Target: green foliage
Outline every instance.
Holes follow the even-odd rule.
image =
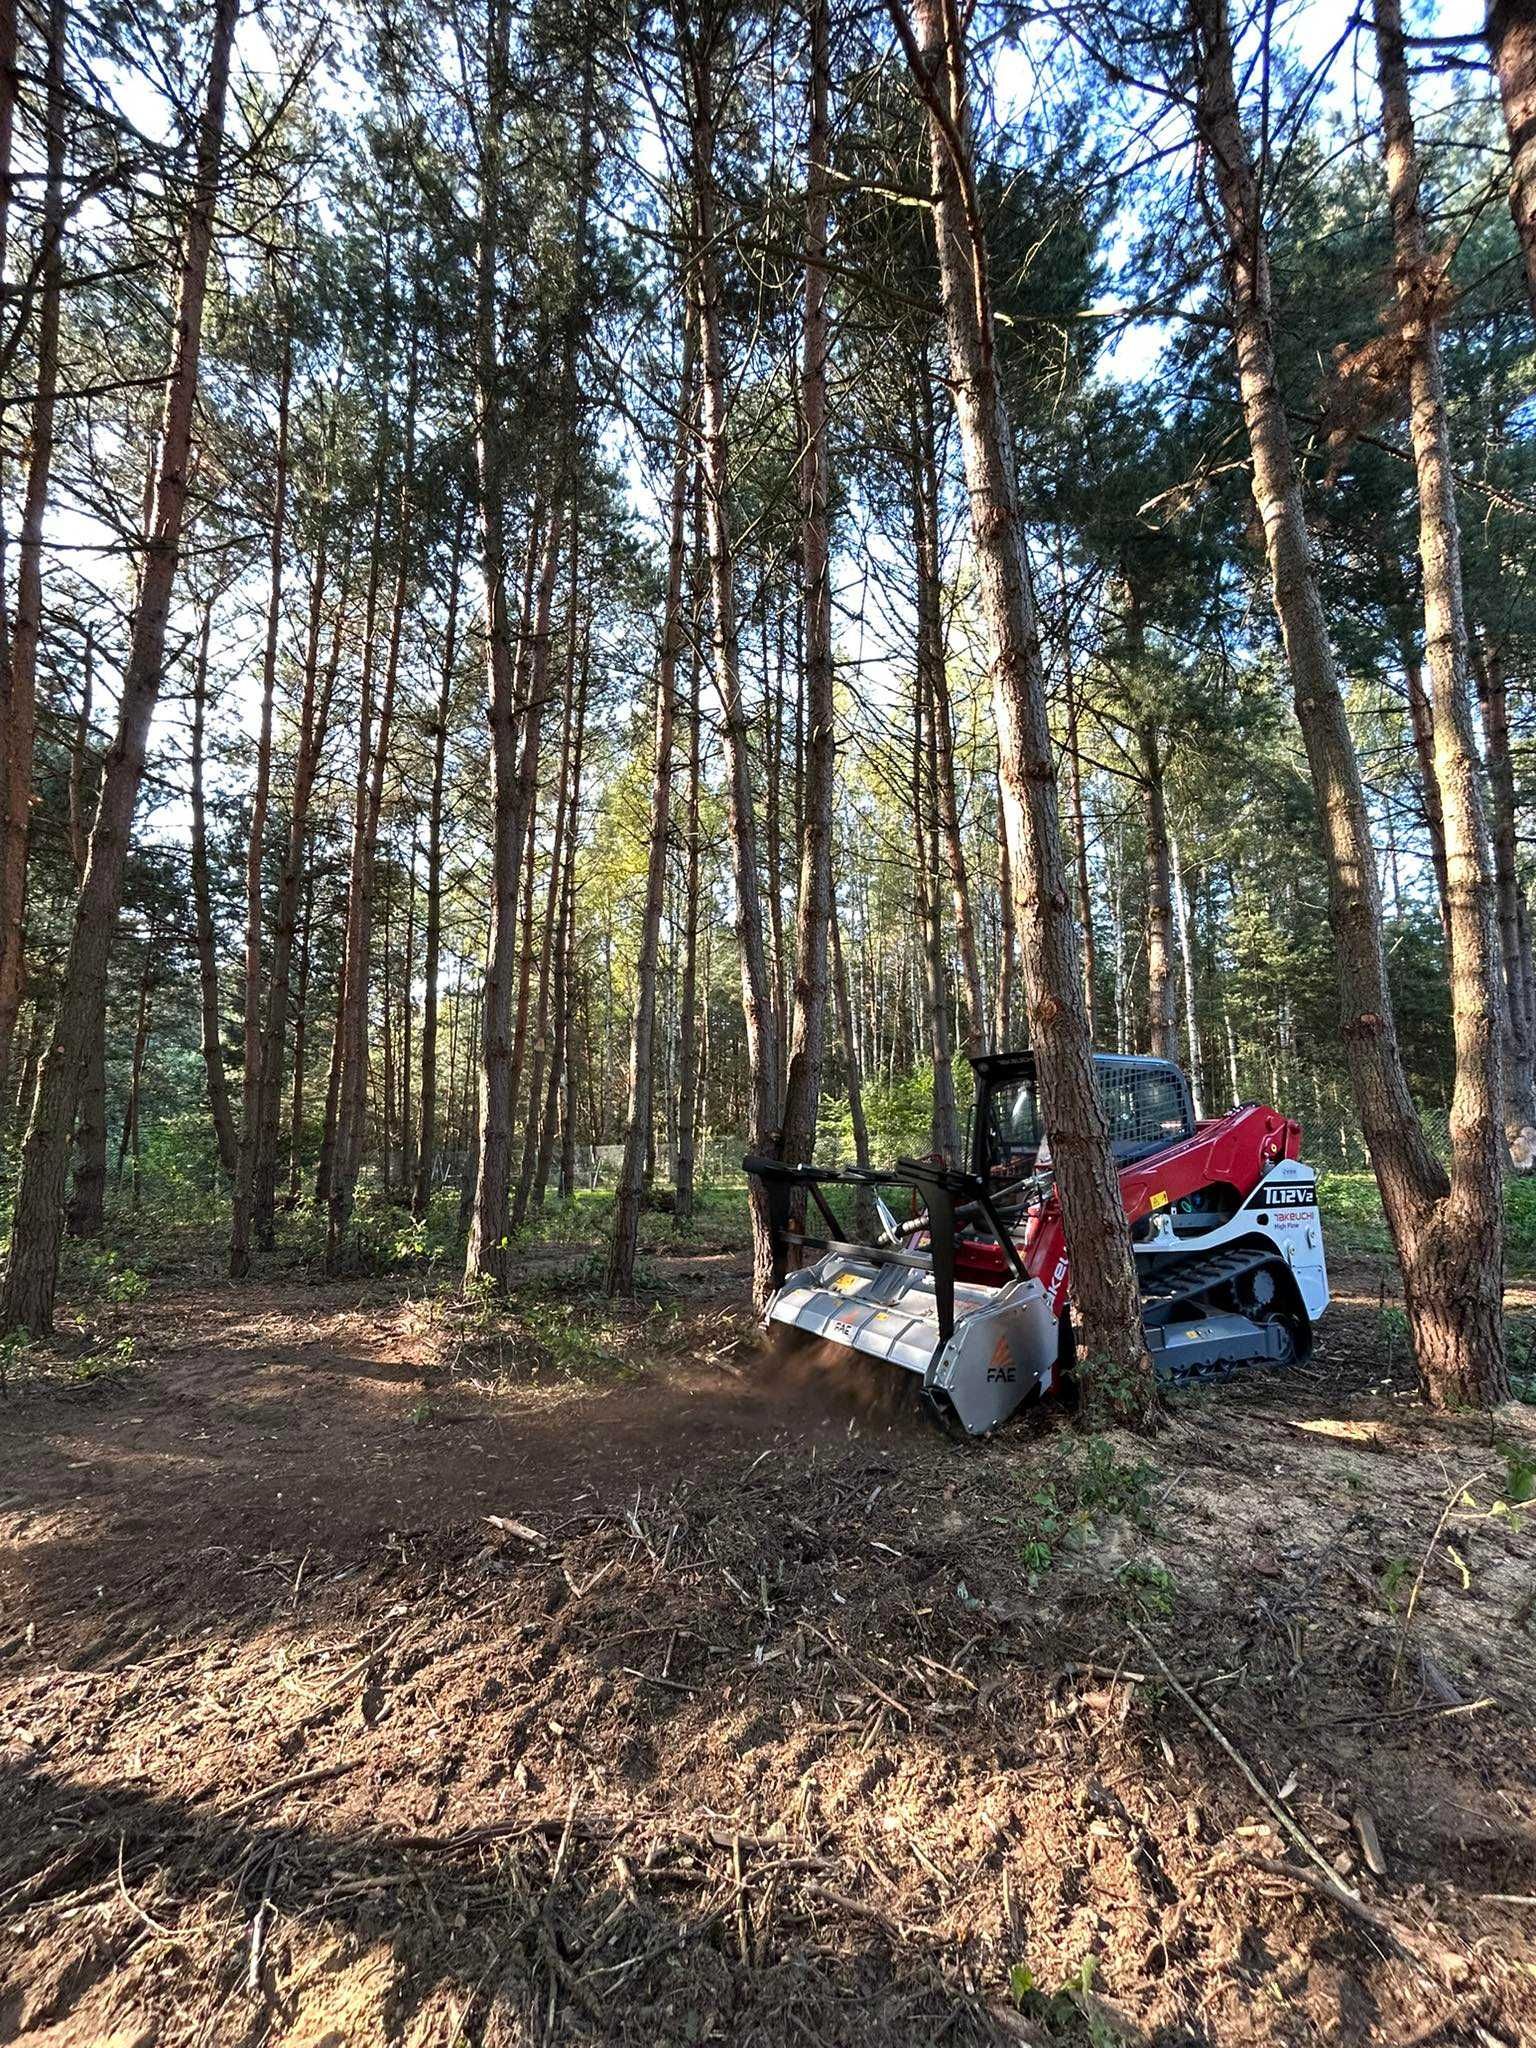
[[[1386,1611],[1395,1617],[1399,1611],[1399,1595],[1411,1579],[1413,1568],[1410,1560],[1401,1556],[1395,1556],[1387,1561],[1378,1574],[1378,1588]]]
[[[1327,1247],[1331,1252],[1391,1256],[1392,1247],[1374,1174],[1362,1172],[1327,1172],[1319,1175],[1318,1191]],[[1536,1272],[1536,1176],[1512,1175],[1505,1181],[1506,1257],[1509,1270],[1516,1273]]]
[[[924,1157],[932,1148],[933,1065],[929,1061],[909,1071],[890,1078],[875,1076],[865,1080],[862,1091],[872,1164],[887,1165],[902,1157]],[[846,1098],[828,1097],[822,1101],[817,1140],[818,1156],[822,1162],[837,1164],[854,1160],[854,1147],[851,1118]],[[970,1073],[963,1061],[955,1064],[956,1095],[962,1119],[970,1096]]]
[[[1086,2048],[1126,2048],[1126,2036],[1093,1990],[1098,1973],[1097,1959],[1090,1953],[1052,1992],[1045,1992],[1028,1964],[1016,1963],[1009,1970],[1009,1995],[1017,2011],[1033,2024],[1039,2040],[1067,2048],[1086,2043]]]
[[[76,1270],[82,1277],[81,1291],[87,1298],[97,1297],[119,1305],[130,1304],[139,1300],[147,1293],[149,1283],[143,1275],[125,1260],[121,1252],[113,1248],[102,1249],[85,1244],[78,1251]]]
[[[1123,1459],[1108,1438],[1098,1435],[1071,1440],[1063,1457],[1033,1486],[1015,1521],[1021,1538],[1020,1559],[1033,1586],[1052,1569],[1060,1550],[1090,1542],[1100,1522],[1119,1516],[1144,1530],[1151,1530],[1150,1488],[1156,1468],[1142,1458]]]
[[[1133,1560],[1127,1563],[1120,1572],[1118,1582],[1134,1607],[1147,1618],[1166,1619],[1173,1614],[1175,1603],[1175,1579],[1166,1568],[1148,1561]]]
[[[1520,1448],[1505,1445],[1502,1452],[1505,1462],[1507,1479],[1505,1498],[1511,1505],[1520,1506],[1536,1501],[1536,1461]]]

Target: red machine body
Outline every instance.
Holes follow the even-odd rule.
[[[1191,1198],[1229,1191],[1233,1208],[1238,1207],[1279,1160],[1300,1158],[1302,1132],[1300,1124],[1263,1105],[1242,1105],[1225,1116],[1200,1122],[1190,1137],[1120,1169],[1121,1197],[1134,1235],[1138,1224],[1162,1209],[1174,1209]],[[1027,1213],[1015,1235],[1028,1273],[1043,1286],[1050,1311],[1058,1317],[1070,1298],[1070,1263],[1055,1186]],[[1010,1276],[1005,1254],[997,1244],[977,1236],[956,1243],[956,1279],[1001,1285]]]

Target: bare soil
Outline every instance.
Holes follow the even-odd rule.
[[[1536,1459],[1536,1410],[1444,1419],[1419,1408],[1376,1267],[1351,1263],[1310,1364],[1178,1396],[1159,1437],[1084,1442],[1060,1410],[1041,1410],[988,1443],[956,1445],[843,1380],[775,1370],[741,1317],[741,1269],[728,1256],[660,1261],[654,1305],[613,1318],[549,1259],[505,1319],[473,1319],[383,1282],[182,1286],[91,1317],[86,1360],[16,1379],[0,1411],[0,2040],[63,2044],[638,2043],[1536,2043],[1536,1551],[1519,1475]]]

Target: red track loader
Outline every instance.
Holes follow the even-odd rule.
[[[970,1172],[912,1159],[888,1169],[825,1169],[753,1157],[743,1163],[765,1190],[773,1236],[776,1283],[766,1321],[892,1364],[921,1377],[923,1401],[940,1420],[977,1435],[999,1426],[1029,1395],[1050,1393],[1071,1364],[1070,1265],[1040,1114],[1032,1053],[976,1057]],[[1187,1081],[1176,1067],[1159,1059],[1095,1056],[1139,1276],[1147,1345],[1160,1375],[1173,1380],[1215,1376],[1245,1365],[1282,1366],[1305,1357],[1329,1298],[1313,1167],[1299,1161],[1301,1125],[1255,1103],[1197,1122]],[[837,1207],[879,1218],[866,1243],[840,1220]]]

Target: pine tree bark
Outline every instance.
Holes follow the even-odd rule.
[[[1533,1022],[1526,1005],[1526,976],[1522,950],[1523,899],[1518,866],[1518,809],[1509,730],[1507,690],[1502,647],[1492,641],[1481,645],[1474,636],[1470,649],[1482,710],[1491,805],[1494,869],[1504,1005],[1503,1074],[1505,1134],[1513,1156],[1529,1167],[1536,1131],[1536,1077],[1533,1073]]]
[[[837,909],[834,901],[829,919],[833,978],[843,1048],[845,1080],[849,1099],[851,1131],[856,1165],[867,1168],[871,1163],[868,1129],[863,1100],[861,1067],[856,1042],[852,1002]]]
[[[1137,748],[1140,762],[1146,848],[1146,949],[1148,980],[1148,1049],[1154,1057],[1176,1062],[1180,1058],[1174,959],[1174,912],[1163,760],[1155,724],[1146,720],[1136,728]]]
[[[1464,1134],[1458,1187],[1451,1185],[1427,1142],[1410,1095],[1396,1037],[1384,958],[1381,909],[1369,817],[1323,610],[1274,355],[1268,254],[1253,165],[1238,111],[1226,0],[1193,0],[1200,136],[1210,162],[1226,233],[1224,251],[1240,392],[1254,469],[1254,494],[1263,526],[1273,594],[1319,806],[1344,1017],[1342,1035],[1361,1120],[1403,1273],[1406,1305],[1421,1380],[1431,1399],[1498,1398],[1507,1390],[1501,1328],[1490,1327],[1490,1298],[1496,1312],[1502,1265],[1502,1233],[1496,1218],[1490,1235],[1484,1190],[1470,1184]]]
[[[106,1006],[92,1027],[85,1053],[74,1141],[74,1164],[66,1215],[68,1234],[76,1240],[101,1238],[105,1230],[105,1195],[108,1173],[107,1086],[106,1063]]]
[[[957,1163],[959,1136],[954,1080],[948,980],[940,908],[936,752],[933,731],[932,677],[935,663],[944,659],[942,641],[935,647],[920,593],[918,661],[913,703],[912,817],[914,841],[914,889],[923,985],[923,1033],[932,1071],[931,1152],[951,1166]]]
[[[328,1223],[327,1262],[337,1255],[332,1218],[342,1151],[348,1069],[355,1064],[353,1047],[359,1036],[366,1042],[366,1030],[355,1032],[349,988],[360,980],[355,952],[362,937],[362,875],[374,711],[377,617],[383,567],[384,509],[388,486],[387,465],[381,460],[376,467],[363,620],[357,744],[342,944],[325,1111],[315,1184],[315,1201],[326,1208]],[[365,1020],[367,995],[364,972],[359,999]],[[380,422],[380,441],[387,426],[387,412]]]
[[[1064,1227],[1072,1252],[1072,1309],[1083,1411],[1090,1423],[1108,1415],[1146,1425],[1158,1410],[1127,1226],[1093,1062],[1060,828],[1054,754],[1033,591],[1013,468],[1009,425],[998,378],[985,239],[978,213],[971,157],[963,40],[941,0],[917,0],[911,23],[894,0],[892,10],[927,117],[935,223],[955,404],[969,489],[981,600],[994,648],[993,684],[1028,1014]]]
[[[706,545],[704,536],[702,487],[696,462],[692,474],[693,527],[683,928],[683,959],[680,996],[675,1214],[680,1224],[688,1225],[694,1216],[698,1120],[699,1062],[698,975],[703,847],[700,805],[702,771],[701,674]]]
[[[441,865],[443,795],[448,731],[458,640],[458,615],[463,534],[462,516],[456,525],[450,569],[442,671],[433,731],[433,760],[428,829],[423,1012],[420,1045],[421,1069],[416,1173],[412,1201],[412,1214],[420,1220],[428,1214],[435,1166],[437,1082],[438,980],[440,971],[442,888]]]
[[[947,653],[943,628],[939,538],[940,480],[932,378],[925,343],[920,370],[921,413],[919,427],[920,463],[916,501],[921,510],[920,549],[925,558],[924,579],[930,608],[928,678],[936,774],[936,823],[944,845],[966,1022],[964,1048],[967,1054],[981,1051],[986,1039],[986,1009],[957,796],[953,712],[948,686]]]
[[[653,1055],[657,969],[671,829],[671,804],[677,668],[684,641],[684,575],[688,540],[687,507],[691,433],[693,428],[694,334],[691,321],[686,324],[679,387],[678,420],[671,486],[668,568],[656,692],[653,749],[653,798],[630,1051],[628,1111],[607,1270],[608,1295],[632,1296],[647,1150],[653,1123]]]
[[[208,1103],[223,1175],[232,1180],[236,1166],[236,1139],[223,1054],[215,927],[212,912],[207,846],[203,770],[208,658],[212,611],[212,602],[204,604],[195,669],[190,757],[190,866],[199,975],[201,1039]]]
[[[43,1334],[52,1328],[69,1143],[85,1055],[104,1004],[108,955],[148,737],[161,682],[168,614],[178,564],[186,495],[208,266],[219,177],[230,59],[239,0],[215,0],[205,104],[199,121],[192,191],[183,243],[155,504],[121,695],[117,733],[105,766],[85,876],[78,897],[53,1042],[44,1061],[22,1160],[4,1288],[0,1292],[0,1333],[19,1328]]]
[[[828,0],[810,0],[810,60],[799,482],[804,663],[804,761],[801,794],[801,854],[781,1144],[785,1158],[799,1164],[814,1159],[821,1092],[828,997],[829,927],[833,908],[832,839],[836,763],[830,554],[827,395],[830,342],[826,257],[831,218]],[[686,480],[686,451],[680,449],[676,507],[679,519]],[[676,532],[680,636],[681,572],[685,535],[680,523]]]
[[[293,354],[290,316],[280,369],[272,515],[269,534],[268,593],[256,775],[246,859],[246,912],[241,1116],[232,1201],[229,1277],[243,1279],[250,1271],[251,1228],[261,1127],[264,1031],[262,1017],[264,876],[278,645],[282,613],[284,542],[286,525],[289,418]]]
[[[0,0],[0,276],[5,275],[10,217],[15,187],[13,164],[15,115],[20,79],[19,56],[19,13],[17,0]]]
[[[397,560],[385,664],[370,755],[371,693],[365,678],[359,742],[359,767],[349,881],[344,988],[344,1031],[336,1139],[327,1221],[326,1267],[334,1272],[342,1262],[366,1135],[369,1069],[368,1016],[377,849],[411,569],[415,503],[415,441],[420,332],[419,307],[413,315],[404,415],[399,511],[395,541]]]
[[[548,1073],[534,1192],[534,1206],[543,1207],[558,1144],[563,1146],[565,1121],[561,1102],[574,1099],[568,1084],[573,1071],[574,1043],[572,990],[574,973],[575,873],[581,826],[582,777],[591,679],[591,614],[581,624],[575,684],[572,740],[569,769],[570,797],[566,810],[563,844],[555,848],[561,879],[553,974],[554,1040]],[[577,632],[574,588],[570,629],[574,640]]]
[[[1070,646],[1066,647],[1064,657],[1066,689],[1066,722],[1065,749],[1068,766],[1070,814],[1076,879],[1079,929],[1082,935],[1082,947],[1085,1014],[1091,1039],[1097,1044],[1099,1023],[1097,1012],[1097,960],[1079,741],[1079,704]],[[1006,841],[1001,850],[1006,859]]]
[[[135,1029],[131,1053],[130,1078],[116,1168],[116,1186],[120,1192],[125,1169],[130,1158],[133,1162],[132,1207],[136,1214],[140,1203],[140,1113],[143,1073],[150,1031],[154,935],[146,946],[139,982]]]
[[[1424,820],[1436,890],[1437,905],[1445,940],[1447,966],[1449,970],[1451,936],[1448,874],[1445,831],[1435,764],[1434,714],[1424,682],[1422,665],[1410,639],[1402,650],[1407,704],[1423,802]]]
[[[554,990],[554,957],[559,944],[564,890],[567,821],[575,795],[573,769],[577,687],[577,621],[580,569],[579,535],[573,522],[566,610],[563,710],[556,803],[539,947],[534,1033],[522,1154],[511,1213],[513,1230],[520,1228],[526,1219],[538,1172],[549,1095],[546,1083],[552,1065],[551,1031]]]
[[[1002,777],[1000,761],[998,768],[997,841],[999,908],[998,969],[994,998],[993,1043],[1000,1051],[1009,1049],[1013,1025],[1017,951],[1017,930],[1006,809],[1002,799]],[[1091,1038],[1094,1034],[1091,1010],[1085,1010]],[[1085,1002],[1087,986],[1087,971],[1085,963]]]
[[[757,844],[757,823],[748,744],[749,726],[742,689],[733,524],[727,383],[722,334],[722,292],[718,260],[716,126],[712,69],[713,37],[722,17],[712,10],[702,42],[681,6],[673,16],[687,55],[693,201],[691,265],[700,355],[701,451],[713,621],[714,680],[720,697],[726,757],[727,822],[731,846],[747,1063],[747,1138],[752,1150],[770,1154],[777,1150],[778,1079],[774,1001],[766,954]],[[761,1309],[773,1285],[773,1253],[765,1198],[758,1181],[751,1180],[748,1199],[752,1229],[754,1302]]]
[[[1420,1367],[1437,1405],[1486,1405],[1509,1396],[1502,1307],[1504,1165],[1500,978],[1493,875],[1481,767],[1473,719],[1458,519],[1437,321],[1399,0],[1375,0],[1375,26],[1383,110],[1386,176],[1393,226],[1396,292],[1409,359],[1410,429],[1419,499],[1419,548],[1425,607],[1425,647],[1435,724],[1435,771],[1445,832],[1455,1073],[1451,1110],[1451,1196],[1442,1233],[1420,1251],[1413,1285],[1435,1297],[1447,1276],[1460,1284],[1464,1244],[1480,1253],[1476,1293],[1456,1304],[1454,1327],[1429,1311],[1418,1349]]]
[[[1177,928],[1185,1017],[1186,1060],[1185,1067],[1197,1120],[1205,1117],[1204,1070],[1199,1032],[1194,953],[1192,896],[1185,883],[1177,837],[1170,831],[1168,839],[1172,896],[1177,913]]]
[[[0,1105],[6,1101],[15,1031],[25,989],[25,922],[36,711],[37,662],[42,612],[42,548],[52,469],[62,283],[67,102],[64,75],[66,11],[62,0],[50,0],[47,35],[45,163],[41,219],[42,269],[36,348],[36,394],[31,408],[19,547],[15,616],[8,632],[0,616]],[[16,9],[7,1],[0,36],[0,160],[8,214],[12,107],[15,83]],[[4,213],[0,213],[0,253],[3,249]],[[8,43],[11,53],[7,70],[3,52]]]
[[[1498,82],[1511,153],[1509,203],[1522,257],[1527,295],[1532,317],[1536,321],[1536,0],[1493,0],[1488,12],[1486,33]]]
[[[289,1118],[289,1184],[287,1204],[290,1209],[297,1208],[301,1198],[303,1167],[304,1105],[308,1019],[308,999],[313,911],[314,879],[312,872],[306,875],[297,983],[295,991],[293,1044]]]
[[[253,1206],[253,1229],[257,1246],[269,1252],[274,1246],[282,1081],[298,905],[309,841],[309,808],[329,729],[331,708],[340,665],[349,586],[350,549],[345,553],[337,588],[329,647],[323,673],[319,669],[322,622],[329,572],[328,536],[322,531],[317,551],[307,622],[298,738],[294,762],[287,840],[274,909],[271,968],[261,1052],[261,1104]]]

